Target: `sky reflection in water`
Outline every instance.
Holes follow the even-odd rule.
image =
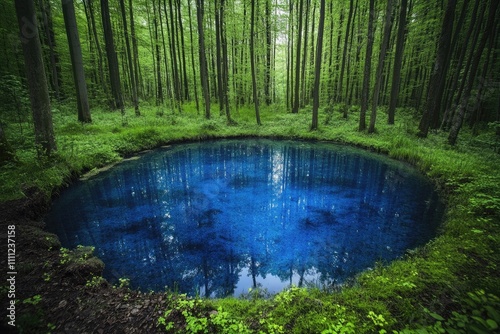
[[[96,253],[106,264],[105,277],[112,281],[122,277],[130,278],[132,286],[145,291],[170,289],[193,295],[220,297],[245,293],[252,287],[259,286],[273,293],[293,284],[299,286],[327,286],[340,283],[379,261],[389,261],[403,254],[405,250],[423,244],[433,236],[442,214],[442,208],[430,183],[415,171],[401,163],[359,150],[330,144],[246,139],[177,145],[150,153],[134,161],[125,162],[84,182],[79,182],[64,192],[54,205],[46,220],[49,230],[59,235],[63,246],[72,248],[80,244],[96,246]]]

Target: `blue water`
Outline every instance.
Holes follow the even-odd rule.
[[[78,245],[93,245],[106,266],[104,276],[113,282],[122,277],[130,278],[132,287],[147,291],[168,289],[192,295],[220,297],[248,292],[249,288],[259,287],[273,293],[291,285],[327,287],[341,283],[380,261],[388,262],[404,254],[406,250],[423,244],[433,237],[442,215],[442,208],[430,182],[406,164],[360,150],[331,144],[253,139],[240,139],[176,145],[149,153],[136,160],[122,163],[85,181],[78,182],[65,191],[54,203],[46,219],[48,229],[57,234],[65,247],[72,248]]]

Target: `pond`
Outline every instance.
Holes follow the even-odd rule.
[[[409,249],[425,244],[434,236],[442,216],[443,208],[429,180],[407,165],[363,150],[333,144],[259,139],[238,139],[174,145],[145,154],[138,159],[124,162],[87,180],[77,182],[66,190],[55,200],[46,220],[48,230],[58,235],[64,247],[73,248],[79,245],[92,245],[105,264],[104,277],[114,283],[120,278],[129,278],[132,287],[145,291],[162,291],[166,289],[188,294],[213,297],[238,296],[258,287],[270,293],[276,293],[291,285],[326,288],[340,284],[380,261],[388,262],[401,256]]]

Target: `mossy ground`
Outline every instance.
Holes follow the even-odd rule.
[[[54,112],[58,152],[50,158],[38,158],[29,125],[10,125],[7,132],[16,149],[16,160],[0,168],[2,186],[1,203],[16,203],[36,189],[40,190],[43,197],[50,198],[76,177],[119,161],[140,151],[174,143],[212,138],[255,136],[331,141],[363,147],[410,163],[434,180],[447,206],[446,216],[438,236],[422,248],[407,251],[404,257],[389,264],[377,264],[373,269],[363,273],[344,286],[321,290],[292,288],[275,296],[269,296],[263,291],[250,291],[245,298],[236,299],[206,300],[191,299],[169,292],[145,295],[122,288],[116,293],[105,284],[101,287],[105,293],[99,294],[100,285],[85,273],[88,283],[74,282],[59,291],[51,289],[50,278],[64,273],[71,278],[76,275],[57,265],[46,264],[46,271],[39,268],[61,251],[46,245],[52,254],[44,261],[40,258],[33,262],[28,251],[19,255],[19,263],[24,265],[26,275],[39,275],[37,293],[49,308],[33,328],[43,327],[52,332],[63,332],[68,323],[77,328],[76,321],[52,315],[71,289],[79,300],[74,312],[84,312],[87,297],[102,308],[102,312],[93,312],[96,328],[127,329],[126,319],[123,327],[105,327],[118,297],[136,317],[150,307],[140,306],[141,301],[154,306],[154,316],[149,313],[143,317],[143,329],[176,332],[194,332],[335,333],[410,332],[414,330],[430,333],[447,331],[451,333],[496,332],[499,324],[500,264],[500,184],[498,144],[493,132],[486,131],[475,137],[464,131],[457,146],[451,147],[446,144],[446,133],[434,133],[424,140],[416,137],[416,115],[410,110],[398,110],[396,125],[385,125],[384,110],[379,111],[379,124],[374,135],[357,131],[358,113],[354,107],[345,120],[334,108],[321,110],[319,131],[309,131],[311,113],[307,108],[296,114],[287,113],[277,107],[264,108],[261,112],[262,126],[256,125],[252,108],[233,110],[233,118],[237,124],[227,125],[225,117],[219,115],[216,107],[212,107],[213,117],[208,121],[190,105],[185,105],[181,114],[143,104],[141,117],[134,116],[132,110],[127,110],[125,118],[114,112],[93,109],[93,124],[81,124],[76,121],[76,115],[70,106],[60,104]],[[11,224],[16,215],[3,219],[5,224]],[[26,312],[37,309],[28,302]],[[82,329],[89,329],[83,319],[80,323]],[[36,206],[28,210],[44,212]],[[28,226],[25,218],[17,223]],[[141,329],[135,323],[127,328]],[[60,276],[62,285],[69,278]],[[26,300],[31,297],[26,293],[20,294]]]

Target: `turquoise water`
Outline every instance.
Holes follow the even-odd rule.
[[[412,168],[384,157],[356,149],[332,144],[254,139],[238,139],[176,145],[146,154],[135,160],[122,163],[85,181],[80,181],[64,191],[54,204],[46,219],[48,230],[58,235],[64,247],[72,248],[78,245],[93,245],[106,266],[104,276],[113,282],[122,277],[130,278],[132,287],[147,291],[168,289],[192,295],[219,297],[244,294],[251,288],[259,287],[273,294],[291,285],[328,287],[341,284],[361,271],[374,266],[377,261],[390,261],[404,254],[406,250],[424,244],[434,236],[442,214],[442,207],[430,182]]]

